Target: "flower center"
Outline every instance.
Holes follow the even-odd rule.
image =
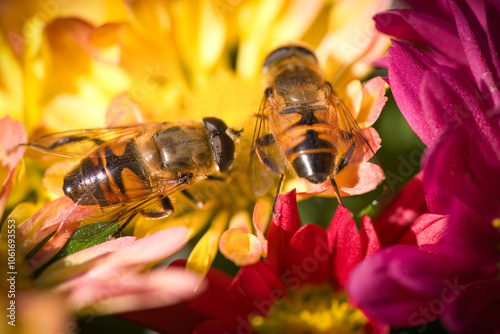
[[[363,327],[367,324],[368,320],[362,312],[362,311],[348,304],[346,294],[343,292],[334,293],[329,286],[303,286],[299,290],[290,292],[286,298],[276,303],[269,313],[267,317],[259,316],[255,316],[249,321],[257,333],[300,333],[304,334],[349,333],[363,333]]]

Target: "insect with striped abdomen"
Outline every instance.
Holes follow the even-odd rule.
[[[277,48],[268,55],[262,67],[265,91],[257,118],[253,139],[248,174],[250,187],[256,195],[261,196],[269,191],[275,176],[280,176],[275,201],[282,188],[286,167],[290,166],[299,178],[303,178],[313,184],[331,183],[340,204],[344,204],[334,178],[348,165],[360,163],[374,156],[374,151],[347,108],[326,79],[324,74],[313,51],[303,46],[293,44]]]
[[[22,144],[44,153],[69,158],[81,158],[77,165],[64,177],[63,192],[78,206],[90,206],[99,208],[102,220],[112,223],[124,222],[115,235],[119,234],[137,213],[149,219],[158,219],[172,214],[174,209],[169,195],[181,190],[188,198],[196,201],[187,188],[193,184],[212,177],[218,172],[225,173],[230,170],[236,155],[235,143],[240,133],[228,127],[223,121],[214,117],[208,117],[198,121],[186,120],[162,123],[144,123],[130,126],[70,131],[43,136],[28,144]]]

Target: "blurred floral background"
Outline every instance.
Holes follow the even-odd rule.
[[[457,0],[422,1],[352,0],[214,0],[86,1],[72,0],[16,1],[0,0],[0,151],[1,163],[2,263],[8,263],[10,221],[16,224],[16,328],[3,321],[0,325],[2,333],[70,333],[74,332],[165,333],[282,333],[500,333],[499,231],[500,201],[497,172],[500,165],[498,109],[500,102],[500,6],[493,1]],[[60,224],[69,220],[79,221],[93,212],[75,210],[62,191],[62,179],[69,168],[61,161],[21,148],[12,153],[11,148],[52,132],[184,119],[198,120],[209,115],[222,118],[233,129],[243,129],[235,164],[224,182],[205,181],[193,186],[192,192],[206,204],[198,210],[175,194],[175,215],[161,220],[134,219],[122,238],[107,240],[112,231],[97,231],[87,242],[67,244],[66,231]],[[344,198],[346,208],[339,206],[331,191],[311,197],[303,180],[289,176],[276,207],[280,217],[269,220],[274,191],[258,199],[249,190],[246,173],[255,119],[264,90],[260,68],[267,54],[278,46],[299,40],[314,48],[326,76],[363,128],[373,126],[382,141],[377,157],[386,177],[382,184]],[[8,274],[2,277],[0,302],[8,308]],[[349,177],[338,175],[342,194],[349,195]],[[293,270],[305,267],[309,258],[316,260],[304,278]]]

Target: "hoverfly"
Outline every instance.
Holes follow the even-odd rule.
[[[269,189],[275,176],[280,176],[274,203],[282,188],[286,165],[290,166],[298,176],[314,184],[320,184],[326,181],[331,183],[339,202],[343,205],[335,179],[336,175],[350,164],[360,163],[368,156],[373,156],[374,152],[347,108],[326,79],[314,53],[306,47],[292,44],[277,48],[268,55],[262,67],[265,91],[257,117],[252,144],[248,177],[251,190],[258,196],[264,195]]]
[[[208,178],[221,179],[213,175],[218,172],[224,173],[229,171],[235,159],[235,144],[240,132],[229,128],[220,118],[208,117],[198,121],[185,120],[161,123],[146,123],[130,126],[70,131],[43,136],[28,144],[23,144],[41,152],[71,158],[83,158],[64,178],[63,191],[77,206],[92,206],[100,209],[110,224],[126,221],[113,235],[118,235],[137,213],[149,219],[163,218],[172,214],[174,209],[169,195],[179,190],[192,200],[196,200],[187,189],[190,185]]]

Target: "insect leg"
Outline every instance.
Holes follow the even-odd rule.
[[[330,176],[329,178],[332,185],[334,189],[335,193],[335,194],[340,205],[344,206],[345,207],[344,203],[341,197],[336,183],[333,176]]]
[[[202,209],[204,205],[204,203],[198,199],[190,192],[186,189],[183,189],[181,192],[184,196],[192,202],[197,208]]]
[[[284,174],[281,174],[278,184],[277,190],[273,203],[272,209],[272,213],[273,217],[277,218],[281,215],[276,214],[275,209],[276,204],[278,197],[281,192],[283,185],[284,178]]]
[[[225,179],[221,177],[213,175],[208,175],[206,178],[208,180],[219,181],[223,182],[221,181],[225,181]]]
[[[167,196],[160,198],[159,202],[160,206],[155,208],[147,209],[142,209],[140,212],[145,218],[150,219],[157,219],[166,217],[173,214],[174,212],[174,208],[171,201],[168,196]]]
[[[132,220],[136,215],[137,214],[134,214],[127,218],[127,219],[124,224],[119,227],[109,238],[111,239],[115,239],[118,238],[121,233],[125,228]]]

